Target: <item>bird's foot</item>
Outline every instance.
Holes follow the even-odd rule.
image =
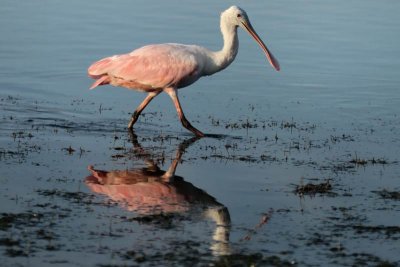
[[[194,130],[190,130],[198,137],[203,137],[206,135],[204,133],[194,128],[192,129]]]
[[[133,125],[134,123],[132,119],[131,119],[129,123],[128,124],[128,130],[132,130],[133,129]]]
[[[130,131],[133,127],[133,126],[136,122],[137,121],[140,114],[141,113],[136,112],[138,111],[133,111],[135,112],[133,113],[129,123],[128,124],[128,129],[130,129]]]
[[[194,127],[189,123],[185,117],[184,116],[181,120],[183,126],[187,129],[193,133],[198,137],[203,137],[206,135]]]

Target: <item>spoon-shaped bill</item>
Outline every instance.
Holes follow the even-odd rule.
[[[251,22],[242,22],[242,24],[245,30],[251,35],[264,51],[266,55],[268,60],[272,67],[273,67],[278,71],[280,70],[280,66],[278,61],[268,49],[267,47],[258,35],[250,23]]]

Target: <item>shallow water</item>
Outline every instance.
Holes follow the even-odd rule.
[[[372,266],[385,262],[398,266],[400,173],[398,148],[400,143],[399,104],[400,37],[397,33],[400,2],[357,1],[326,2],[314,1],[235,2],[159,1],[95,1],[43,1],[39,2],[5,1],[0,10],[0,168],[0,212],[0,249],[5,266],[121,266],[141,264],[148,265],[278,265],[320,266],[351,265]],[[166,95],[160,95],[151,103],[139,120],[132,136],[125,129],[131,111],[145,98],[143,94],[107,86],[91,91],[87,89],[93,81],[86,77],[86,69],[92,62],[109,55],[124,53],[148,43],[172,42],[200,44],[216,50],[222,46],[219,30],[219,13],[231,4],[237,4],[246,9],[254,27],[280,62],[283,69],[278,73],[271,68],[256,43],[240,30],[240,51],[234,63],[225,71],[203,79],[180,92],[183,108],[189,120],[199,129],[216,136],[196,140],[180,125],[170,100]],[[332,186],[327,193],[295,194],[296,186],[326,183]],[[114,178],[96,182],[88,169],[88,164]],[[177,179],[163,174],[175,163]]]

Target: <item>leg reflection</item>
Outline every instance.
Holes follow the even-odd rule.
[[[108,171],[95,169],[92,165],[88,167],[91,174],[85,181],[87,185],[92,191],[106,196],[116,202],[125,209],[132,211],[141,216],[162,214],[183,213],[192,220],[207,219],[212,220],[215,224],[215,229],[213,235],[214,242],[211,245],[212,252],[216,255],[225,255],[230,253],[229,241],[230,225],[231,221],[228,209],[214,198],[203,190],[186,181],[183,177],[176,176],[175,173],[183,155],[188,148],[200,138],[194,137],[184,141],[179,145],[171,164],[166,170],[161,170],[153,160],[151,153],[142,147],[133,131],[130,131],[130,137],[134,148],[133,151],[136,157],[146,162],[147,167],[119,170],[114,170]],[[200,209],[203,216],[198,216]]]

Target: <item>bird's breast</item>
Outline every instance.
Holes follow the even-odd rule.
[[[201,76],[200,73],[201,72],[197,69],[195,69],[187,75],[183,77],[182,78],[178,83],[177,86],[177,88],[182,88],[190,85],[197,81]]]

